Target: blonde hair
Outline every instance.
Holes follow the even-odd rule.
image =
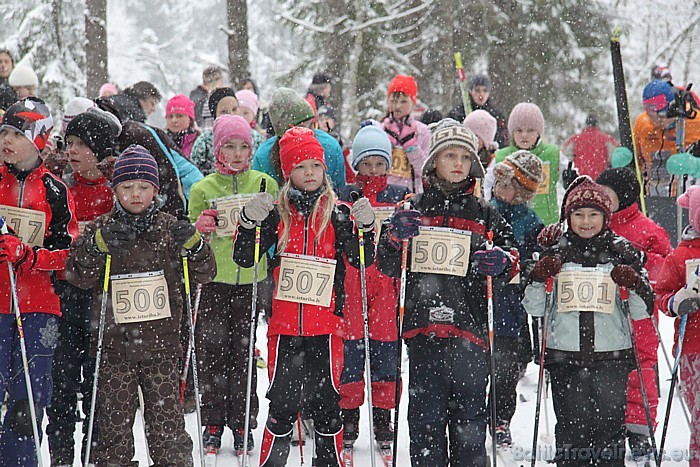
[[[327,174],[324,171],[322,186],[323,191],[317,199],[310,215],[311,222],[317,222],[320,214],[320,223],[313,243],[317,243],[322,236],[329,224],[336,204],[336,197]],[[294,186],[289,178],[279,192],[277,208],[281,218],[283,226],[282,233],[278,241],[278,253],[283,253],[288,245],[291,226],[291,207],[289,197],[289,192]]]

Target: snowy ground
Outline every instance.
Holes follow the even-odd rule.
[[[537,365],[531,364],[526,375],[518,385],[519,399],[517,409],[512,426],[514,445],[512,452],[503,454],[513,459],[512,465],[529,465],[529,461],[518,458],[519,449],[531,450],[537,379]],[[678,456],[684,453],[688,445],[688,427],[681,410],[679,399],[675,399],[673,407],[670,427],[665,449],[669,455]],[[266,370],[258,370],[258,392],[260,399],[259,427],[254,433],[256,447],[249,465],[258,466],[259,448],[262,437],[262,429],[267,413],[267,401],[264,396],[268,382]],[[410,466],[408,451],[409,445],[408,429],[406,419],[408,400],[405,394],[401,402],[401,413],[399,431],[399,451],[396,466]],[[370,450],[366,412],[363,407],[362,416],[361,438],[356,443],[355,465],[359,467],[370,466]],[[662,422],[669,388],[670,373],[659,348],[659,366],[661,370],[661,397],[658,419]],[[222,445],[218,466],[230,466],[237,465],[233,451],[233,437],[227,429]],[[136,457],[142,467],[149,465],[145,448],[143,426],[138,416],[134,429],[137,449]],[[312,450],[311,443],[307,443],[302,464],[298,447],[291,449],[288,466],[311,465]],[[671,319],[662,316],[660,322],[661,330],[668,352],[672,346],[673,323]],[[187,430],[194,438],[198,432],[195,414],[188,414],[186,420]],[[265,326],[260,326],[258,332],[258,347],[266,354]],[[663,466],[683,466],[688,464],[684,457],[679,461],[667,460]],[[548,404],[548,410],[551,430],[555,421],[550,397]],[[82,436],[79,425],[76,429],[76,450],[79,450]],[[42,447],[44,460],[49,461],[48,444],[45,440]],[[547,434],[543,416],[540,428],[541,440]],[[194,459],[198,459],[198,446],[195,439]],[[381,460],[377,454],[376,461],[378,466],[382,465]],[[544,462],[537,462],[542,467],[549,465]],[[657,441],[662,433],[657,429]],[[404,373],[405,382],[408,375]],[[629,466],[635,465],[628,461]],[[81,465],[76,461],[75,466]]]

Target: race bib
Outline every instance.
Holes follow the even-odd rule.
[[[395,207],[391,206],[383,206],[381,207],[375,207],[373,208],[375,216],[376,235],[375,236],[375,244],[377,244],[379,240],[382,231],[383,223],[392,216],[395,211]]]
[[[449,228],[421,226],[419,236],[412,239],[411,266],[412,272],[452,275],[464,277],[466,275],[469,263],[471,242],[471,232]]]
[[[142,322],[162,319],[171,317],[171,312],[168,291],[168,286],[163,271],[142,273],[115,275],[111,276],[112,297],[112,308],[116,324]]]
[[[212,208],[218,210],[218,219],[216,232],[218,236],[234,236],[239,214],[241,210],[252,197],[252,194],[246,194],[244,195],[233,195],[212,200]]]
[[[537,195],[549,194],[550,188],[550,169],[551,165],[550,162],[542,162],[542,172],[544,176],[544,179],[538,187],[536,194]]]
[[[285,301],[329,307],[331,303],[335,274],[336,260],[311,256],[282,253],[281,258],[276,298]]]
[[[686,286],[690,289],[696,288],[700,289],[700,283],[696,284],[698,280],[697,276],[700,276],[700,259],[690,259],[685,261],[686,269]]]
[[[393,176],[401,177],[406,178],[411,178],[411,166],[406,154],[404,148],[399,146],[394,146],[392,152],[392,166],[388,173]]]
[[[0,205],[0,216],[4,217],[7,224],[11,227],[22,242],[28,244],[33,247],[43,247],[46,218],[46,214],[43,212],[29,209]]]
[[[583,312],[596,312],[612,314],[615,308],[616,286],[608,273],[590,268],[559,272],[557,289],[558,301],[558,311],[563,313],[576,311]]]

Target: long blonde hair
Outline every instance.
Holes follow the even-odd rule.
[[[310,216],[311,222],[316,222],[320,215],[320,224],[314,240],[314,244],[318,242],[330,222],[336,203],[336,197],[327,174],[324,171],[322,185],[323,190],[315,203]],[[291,207],[289,197],[289,192],[294,186],[289,178],[280,191],[278,198],[278,209],[283,225],[283,230],[278,242],[278,253],[283,253],[288,245],[291,226]]]

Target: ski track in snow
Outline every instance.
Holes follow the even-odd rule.
[[[518,385],[518,399],[517,408],[511,427],[514,444],[510,452],[505,452],[498,456],[500,465],[502,457],[509,455],[514,458],[510,465],[529,466],[530,460],[516,459],[518,449],[531,450],[537,379],[537,365],[531,363],[525,376]],[[665,448],[668,455],[675,449],[674,455],[688,449],[689,431],[681,410],[680,401],[677,397],[673,403],[671,420]],[[406,386],[408,381],[406,352],[404,352],[404,390],[400,408],[399,449],[396,467],[410,466],[408,425],[406,420],[408,405]],[[255,447],[249,462],[250,467],[259,466],[259,451],[269,403],[265,397],[268,382],[267,371],[258,369],[258,385],[257,390],[260,400],[259,427],[254,431]],[[360,437],[355,445],[355,466],[371,466],[370,455],[374,453],[377,467],[383,465],[380,457],[376,450],[370,446],[366,407],[362,406]],[[659,441],[670,381],[670,373],[659,347],[659,361],[661,388],[661,395],[657,419],[659,423],[656,439]],[[142,467],[149,466],[146,452],[142,418],[138,412],[134,426],[136,445],[136,458]],[[218,465],[223,467],[237,465],[233,447],[233,436],[227,428],[222,441],[222,448],[218,457]],[[661,315],[659,323],[667,350],[671,351],[673,336],[673,320]],[[198,466],[199,456],[197,439],[196,414],[186,414],[186,429],[195,438],[193,454],[196,466]],[[266,325],[262,324],[258,327],[257,340],[258,347],[266,358],[267,353],[266,342]],[[287,466],[294,467],[302,465],[298,447],[292,446]],[[311,466],[312,458],[311,442],[307,442],[304,448],[303,466]],[[555,419],[550,395],[546,405],[550,415],[550,429],[553,434]],[[82,436],[81,425],[77,424],[75,433],[76,453],[80,450]],[[666,467],[689,465],[684,456],[680,461],[667,460],[662,464]],[[43,458],[48,466],[49,455],[48,444],[45,436],[42,448]],[[543,414],[539,432],[541,441],[546,431]],[[537,465],[541,467],[554,465],[538,460]],[[627,466],[635,466],[634,462],[627,460]],[[487,440],[487,449],[490,454],[490,444]],[[73,466],[81,466],[77,459]],[[520,395],[525,397],[525,402]]]

